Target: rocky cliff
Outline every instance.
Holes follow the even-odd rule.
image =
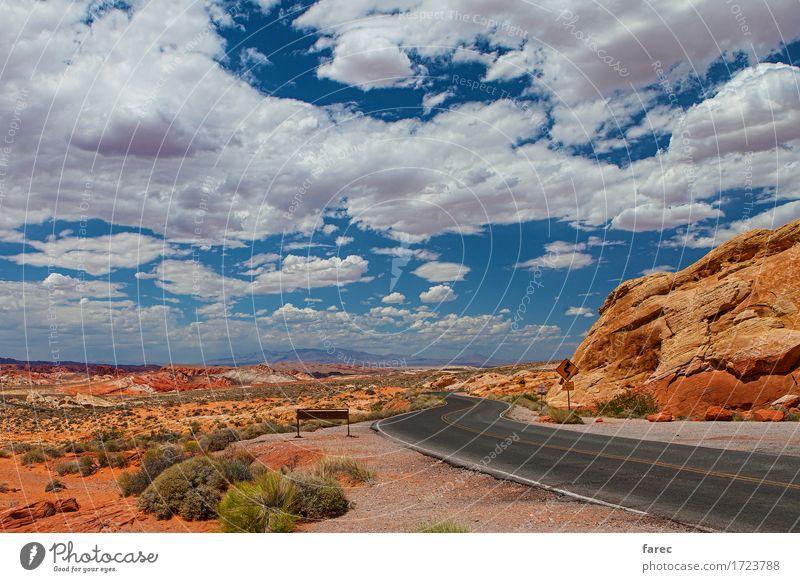
[[[600,317],[577,350],[573,360],[581,371],[575,378],[574,401],[588,405],[624,389],[642,390],[653,394],[664,409],[675,414],[699,416],[711,404],[744,410],[764,405],[789,392],[796,392],[800,360],[800,220],[776,230],[754,230],[724,243],[698,262],[677,273],[659,273],[625,282],[612,292],[600,309]]]

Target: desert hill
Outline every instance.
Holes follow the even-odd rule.
[[[652,394],[664,409],[674,414],[697,415],[713,404],[743,410],[764,405],[787,393],[798,393],[797,372],[800,358],[800,220],[776,230],[753,230],[724,243],[698,262],[676,273],[659,273],[627,281],[611,293],[600,309],[600,317],[576,351],[573,359],[581,371],[575,378],[574,401],[589,404],[625,389],[641,390]]]

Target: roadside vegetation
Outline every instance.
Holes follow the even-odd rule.
[[[450,520],[444,521],[424,526],[417,530],[417,533],[470,533],[471,530]]]
[[[649,415],[658,412],[658,405],[655,399],[651,395],[628,390],[618,394],[608,399],[595,402],[598,417],[599,416],[605,416],[619,418],[643,418]]]

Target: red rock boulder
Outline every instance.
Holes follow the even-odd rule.
[[[647,416],[647,420],[650,422],[673,422],[673,415],[669,413],[665,412],[659,412],[661,413],[652,414]]]
[[[539,422],[544,423],[554,423],[554,421],[551,416],[547,415],[544,415],[539,417]]]
[[[704,417],[706,421],[732,421],[734,415],[732,411],[718,406],[710,406],[706,411]]]
[[[784,420],[785,414],[782,410],[761,409],[753,411],[753,420],[761,422],[780,422]]]

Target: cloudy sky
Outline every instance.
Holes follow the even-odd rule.
[[[542,359],[570,354],[594,321],[605,296],[622,280],[685,267],[725,240],[751,228],[777,226],[800,217],[800,74],[800,11],[795,0],[737,2],[702,0],[680,3],[496,0],[393,0],[97,2],[55,0],[4,2],[0,22],[0,287],[0,357],[130,363],[199,362],[278,348],[360,349],[383,355],[452,358],[476,354],[507,360]]]

